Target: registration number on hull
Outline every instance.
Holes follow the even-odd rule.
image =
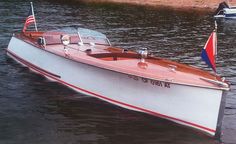
[[[149,83],[153,85],[165,88],[170,88],[171,86],[169,85],[172,85],[168,82],[166,82],[155,80],[153,80],[141,77],[130,75],[128,75],[129,78],[134,80],[143,82],[144,83]]]

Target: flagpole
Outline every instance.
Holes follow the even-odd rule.
[[[215,64],[217,60],[217,52],[218,54],[217,49],[218,49],[217,46],[217,28],[218,28],[216,20],[214,21],[215,27],[214,29],[215,33]],[[217,75],[217,71],[215,69],[215,75]]]
[[[215,53],[216,57],[218,52],[217,49],[218,51],[217,46],[217,32],[218,26],[216,20],[215,22],[215,26],[216,38],[215,44],[216,48],[215,51],[216,51]]]
[[[34,23],[35,25],[35,30],[38,31],[35,17],[34,13],[33,4],[34,3],[30,2],[33,16],[35,21]]]

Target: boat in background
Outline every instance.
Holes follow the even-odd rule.
[[[66,28],[54,31],[27,31],[27,27],[36,21],[32,11],[31,12],[27,18],[22,32],[13,35],[6,51],[9,56],[21,64],[51,80],[55,81],[73,89],[78,92],[89,95],[108,102],[128,109],[146,113],[155,116],[167,119],[183,125],[191,127],[200,130],[213,136],[219,135],[224,112],[225,96],[225,92],[229,90],[229,85],[224,79],[217,75],[200,69],[175,62],[155,57],[149,53],[147,49],[143,48],[136,52],[112,46],[107,37],[103,34],[96,31],[83,28]],[[215,70],[214,58],[216,51],[216,31],[214,31],[209,38],[202,52],[203,59]]]
[[[232,7],[227,4],[226,2],[221,2],[223,3],[220,3],[215,13],[214,17],[217,18],[223,18],[232,19],[236,19],[236,7],[232,6]]]

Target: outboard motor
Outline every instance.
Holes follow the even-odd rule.
[[[221,2],[223,3],[220,3],[217,9],[214,14],[215,15],[223,15],[224,14],[223,11],[224,8],[229,8],[228,4],[225,2]]]

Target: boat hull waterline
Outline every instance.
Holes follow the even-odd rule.
[[[56,81],[77,91],[103,100],[122,107],[129,109],[146,113],[173,121],[205,132],[211,135],[215,135],[217,127],[218,127],[222,124],[218,120],[218,116],[222,116],[222,111],[220,111],[221,101],[223,95],[223,91],[219,89],[204,88],[200,87],[177,84],[169,82],[159,81],[117,72],[78,62],[68,58],[66,58],[36,47],[24,41],[13,36],[9,44],[7,51],[8,55],[20,63],[28,67],[32,70],[52,80]]]

